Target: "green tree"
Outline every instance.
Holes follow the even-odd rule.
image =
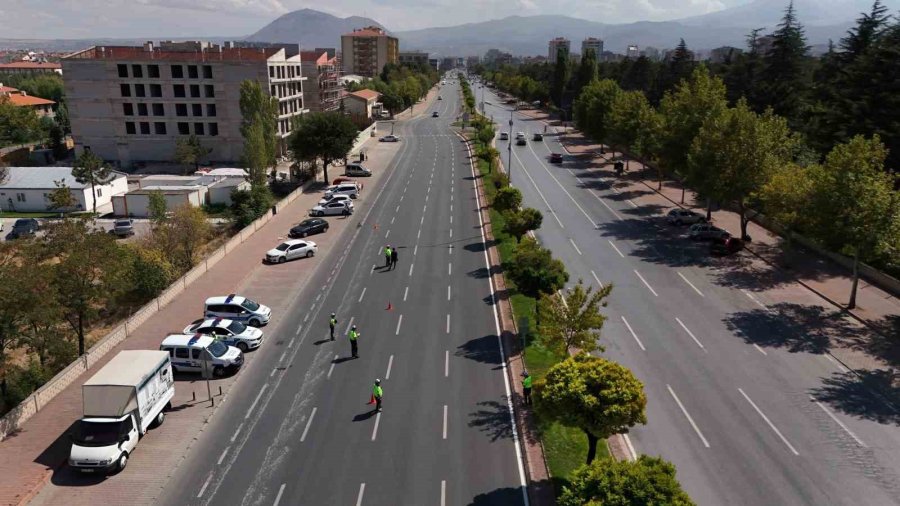
[[[303,115],[297,122],[294,130],[289,140],[289,145],[295,159],[307,161],[323,159],[324,181],[328,182],[328,166],[332,161],[345,158],[352,148],[359,131],[354,123],[347,117],[333,112],[316,112]]]
[[[181,138],[176,140],[175,154],[174,158],[177,163],[194,167],[194,171],[198,170],[200,164],[205,157],[211,153],[212,149],[203,146],[200,140],[197,136],[192,134],[187,139]]]
[[[155,228],[163,225],[168,219],[168,205],[164,193],[160,190],[153,190],[149,192],[148,199],[148,212],[151,222]]]
[[[71,173],[78,183],[90,185],[92,194],[91,199],[93,212],[96,214],[96,200],[97,194],[95,186],[104,184],[109,180],[112,170],[103,160],[88,150],[84,150],[76,159]]]
[[[749,219],[746,213],[750,200],[778,168],[789,161],[796,145],[796,137],[792,135],[785,119],[773,114],[770,109],[760,115],[755,114],[742,98],[734,108],[727,109],[722,115],[709,117],[694,139],[689,152],[689,173],[696,174],[706,173],[708,178],[699,185],[706,190],[709,196],[721,202],[737,202],[740,216],[741,236],[746,238]]]
[[[21,268],[23,273],[29,273],[21,286],[19,303],[25,308],[22,322],[23,326],[21,343],[37,358],[41,368],[51,374],[69,364],[76,356],[76,350],[66,331],[62,310],[53,280],[53,273],[38,251],[33,251],[41,246],[33,245],[26,248],[21,259]]]
[[[767,217],[784,227],[786,240],[785,246],[788,250],[792,250],[794,231],[801,227],[804,222],[808,222],[809,210],[809,203],[812,196],[812,183],[811,172],[819,169],[804,167],[795,163],[786,163],[777,167],[758,191],[757,196]]]
[[[518,292],[536,300],[543,294],[551,294],[563,287],[569,277],[562,262],[553,258],[549,250],[540,246],[534,239],[528,237],[517,244],[509,263],[504,265],[504,273],[516,286]]]
[[[0,96],[0,146],[4,146],[12,144],[17,144],[40,140],[44,136],[43,125],[36,113],[32,109],[25,107],[19,107],[12,104],[8,97]]]
[[[869,139],[858,135],[846,143],[838,145],[828,154],[823,165],[811,171],[813,182],[810,202],[812,223],[810,229],[814,237],[829,247],[853,257],[853,280],[847,308],[855,308],[859,274],[858,263],[874,256],[882,249],[900,243],[900,237],[893,235],[896,231],[895,222],[900,204],[900,193],[895,189],[897,182],[896,176],[884,170],[884,162],[887,156],[887,150],[877,135]]]
[[[587,49],[582,56],[577,72],[576,83],[577,81],[577,91],[579,91],[596,79],[597,79],[598,71],[597,56],[593,49]]]
[[[492,173],[493,167],[495,163],[499,157],[500,153],[497,149],[489,145],[478,148],[476,152],[476,156],[480,159],[484,161],[488,164],[489,173]]]
[[[64,180],[57,181],[54,181],[55,189],[50,192],[48,196],[49,204],[47,208],[61,211],[70,210],[76,207],[78,203],[76,199],[72,194],[70,188],[66,185]]]
[[[68,150],[64,139],[65,133],[62,127],[55,121],[48,132],[49,142],[53,153],[53,157],[57,160],[62,160],[68,156]]]
[[[564,107],[563,103],[566,87],[571,78],[571,66],[569,60],[569,52],[564,48],[558,48],[556,62],[554,68],[551,89],[552,98],[558,107]]]
[[[588,464],[594,461],[598,442],[615,434],[624,433],[633,425],[646,423],[645,409],[646,399],[642,383],[626,368],[614,362],[582,353],[553,365],[542,380],[536,384],[536,405],[545,418],[585,431],[588,441],[588,452],[586,460]]]
[[[839,43],[842,50],[842,59],[847,63],[851,63],[857,58],[861,56],[878,41],[883,32],[887,27],[890,20],[889,9],[882,4],[881,0],[875,0],[870,11],[861,15],[856,21],[856,26],[850,29],[847,34]]]
[[[192,268],[195,264],[199,250],[211,238],[212,230],[205,212],[201,209],[185,203],[175,209],[165,225],[154,230],[153,239],[155,246],[166,254],[171,264],[177,269],[184,272]]]
[[[760,34],[763,29],[754,29],[746,36],[747,51],[736,56],[728,65],[723,79],[727,89],[727,96],[729,103],[734,103],[741,98],[745,98],[755,109],[764,109],[761,93],[760,78],[763,66],[763,56],[761,51]]]
[[[773,108],[775,113],[787,118],[792,126],[796,128],[802,126],[804,109],[808,98],[809,85],[808,68],[808,50],[803,28],[797,19],[792,0],[791,0],[777,29],[773,34],[771,50],[765,55],[761,78],[765,85],[763,89],[765,105]]]
[[[683,81],[689,79],[694,69],[694,55],[688,48],[684,39],[680,40],[667,64],[664,68],[660,77],[661,92],[665,93],[679,85]]]
[[[9,353],[21,344],[23,337],[21,331],[28,308],[22,302],[22,292],[27,291],[26,280],[30,279],[29,273],[23,272],[20,259],[14,245],[4,241],[0,246],[0,393],[5,400],[8,392],[8,379],[13,365],[10,361]]]
[[[238,228],[243,228],[249,225],[255,220],[263,216],[271,208],[274,199],[268,187],[264,186],[255,186],[248,190],[232,190],[231,197],[232,202],[231,209],[235,224]]]
[[[675,466],[661,458],[643,455],[636,461],[597,461],[581,467],[574,472],[558,501],[559,506],[603,505],[608,506],[694,506],[693,502],[677,480]]]
[[[573,104],[573,112],[576,123],[580,129],[593,139],[603,142],[608,138],[611,111],[616,98],[622,91],[616,82],[610,79],[604,79],[591,83],[582,90],[581,94]]]
[[[141,245],[136,247],[130,247],[130,265],[127,270],[131,294],[139,301],[149,300],[159,295],[176,277],[176,270],[168,258],[166,253],[158,248]]]
[[[656,66],[647,57],[642,55],[633,62],[629,62],[628,68],[621,78],[620,84],[623,89],[641,91],[647,94],[648,98],[652,96],[653,88],[656,77]],[[658,102],[660,97],[656,95],[655,102]]]
[[[639,91],[626,91],[617,95],[613,103],[610,113],[610,119],[609,138],[612,145],[626,148],[633,154],[646,159],[654,156],[660,149],[662,134],[662,117],[650,104],[643,92]],[[662,171],[658,163],[657,165],[659,188],[662,189]]]
[[[501,212],[518,209],[520,207],[522,200],[521,192],[517,188],[511,187],[504,187],[497,191],[491,204],[494,209]]]
[[[597,341],[601,329],[606,319],[600,312],[599,308],[606,305],[606,299],[612,291],[612,285],[607,285],[596,292],[592,286],[585,287],[580,279],[575,287],[561,293],[543,294],[538,302],[542,317],[538,330],[543,346],[560,357],[567,357],[571,350],[575,349],[589,353],[598,350],[605,350]]]
[[[543,217],[539,210],[531,208],[508,210],[503,213],[505,224],[504,230],[515,237],[519,243],[526,234],[530,231],[537,230],[541,226]]]
[[[278,138],[277,131],[278,99],[269,95],[256,80],[246,80],[241,83],[239,103],[242,119],[240,131],[244,139],[244,148],[242,158],[242,162],[248,170],[250,183],[256,186],[266,184],[268,169],[276,164]]]

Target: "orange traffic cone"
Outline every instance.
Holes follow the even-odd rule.
[[[369,402],[366,404],[370,405],[375,403],[374,393],[372,393]]]
[[[394,308],[392,308],[392,305],[389,301],[388,304],[386,308],[386,310],[390,311]]]
[[[378,229],[378,225],[379,224],[375,223],[373,225],[373,230],[377,230]]]

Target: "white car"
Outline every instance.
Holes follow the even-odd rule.
[[[319,201],[317,205],[323,206],[329,203],[334,202],[346,202],[348,206],[352,209],[354,207],[353,203],[351,199],[348,195],[342,194],[337,194],[329,198],[324,198]]]
[[[353,209],[351,208],[343,202],[331,202],[327,204],[316,206],[310,210],[310,215],[318,217],[340,215],[348,216],[353,213]]]
[[[292,260],[298,258],[308,258],[314,256],[317,250],[317,246],[314,242],[305,240],[293,239],[282,243],[267,252],[264,260],[269,263],[282,263],[288,260]]]
[[[257,348],[261,345],[263,338],[263,333],[260,329],[248,326],[238,321],[220,318],[202,318],[194,321],[183,330],[183,334],[190,335],[199,334],[208,335],[230,346],[234,346],[243,352]]]
[[[688,237],[693,240],[709,240],[726,239],[730,237],[730,233],[709,223],[696,223],[690,227]]]
[[[706,220],[704,216],[696,212],[686,209],[676,208],[669,211],[667,215],[667,221],[671,224],[675,225],[690,224],[705,222]]]
[[[359,189],[356,183],[342,183],[330,187],[325,191],[324,198],[329,199],[333,196],[339,194],[344,194],[349,196],[350,198],[355,199],[358,197]]]
[[[506,132],[501,132],[500,135],[499,139],[502,140],[509,140],[509,134]]]
[[[215,296],[208,298],[205,302],[205,306],[204,315],[208,318],[214,318],[218,317],[245,322],[249,325],[257,327],[268,323],[271,317],[271,308],[256,302],[243,296],[235,294],[230,294],[226,296]]]
[[[516,138],[517,140],[521,139],[523,140],[526,138],[524,132],[517,132],[516,134]]]

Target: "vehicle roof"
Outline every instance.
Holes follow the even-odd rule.
[[[217,304],[232,303],[241,304],[246,298],[242,296],[234,294],[231,294],[227,296],[219,296],[209,297],[205,302],[207,305],[212,304]]]
[[[303,243],[303,244],[307,244],[310,242],[302,239],[288,239],[283,241],[282,240],[282,244],[286,244],[293,245]]]
[[[161,363],[168,359],[168,352],[156,350],[124,350],[119,353],[83,384],[87,385],[140,385],[148,376],[153,374]]]
[[[166,337],[161,344],[161,346],[197,346],[203,348],[207,347],[215,339],[210,336],[202,334],[173,334]]]
[[[197,320],[191,323],[191,326],[198,324],[205,326],[209,326],[226,327],[232,323],[232,320],[224,318],[205,318],[207,319]]]

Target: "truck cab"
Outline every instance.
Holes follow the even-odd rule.
[[[137,445],[139,438],[139,428],[133,413],[117,418],[86,418],[78,421],[71,435],[72,445],[70,452],[69,465],[83,472],[102,472],[121,471],[126,467],[128,457]]]

